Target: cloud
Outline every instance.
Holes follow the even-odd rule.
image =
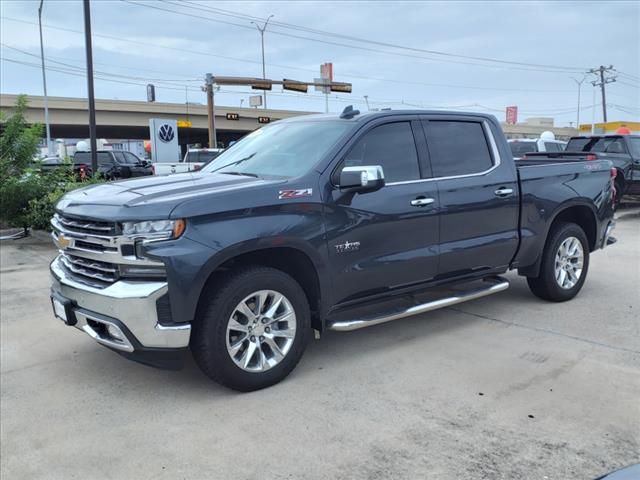
[[[274,13],[273,21],[302,26],[297,31],[270,24],[264,37],[267,74],[276,78],[314,79],[322,62],[333,61],[336,79],[353,82],[353,95],[331,96],[331,109],[340,110],[348,100],[363,108],[365,94],[371,103],[382,107],[394,101],[424,105],[483,105],[500,113],[506,105],[519,105],[522,117],[540,116],[547,112],[562,125],[574,120],[578,89],[569,73],[526,71],[512,65],[467,65],[476,61],[433,55],[312,33],[309,29],[325,30],[348,36],[461,55],[496,58],[520,62],[590,68],[610,63],[623,73],[640,78],[640,3],[628,2],[366,2],[199,2],[195,8],[177,4],[134,0],[142,6],[121,2],[91,2],[96,70],[154,79],[202,78],[209,72],[219,75],[261,76],[260,34],[245,16],[265,17]],[[46,54],[55,60],[84,66],[84,36],[64,31],[45,29]],[[2,62],[2,92],[41,94],[37,68]],[[83,31],[82,3],[45,1],[43,19],[45,24]],[[1,20],[2,42],[38,54],[39,44],[37,26]],[[607,87],[609,102],[640,112],[640,83],[627,76]],[[321,95],[284,94],[275,90],[270,95],[270,107],[323,111],[325,102]],[[85,90],[85,78],[51,71],[48,84],[50,95],[78,95]],[[99,97],[145,99],[144,87],[97,80],[96,90]],[[183,87],[172,89],[169,85],[188,85],[190,101],[205,101],[196,82],[159,85],[158,94],[163,101],[184,102]],[[2,15],[37,23],[37,3],[3,1]],[[238,105],[248,88],[225,88],[216,99],[221,104]],[[591,102],[592,86],[585,82],[582,88],[582,106]],[[29,57],[2,48],[2,57],[25,60]],[[612,118],[629,119],[630,114],[614,110],[608,114]],[[237,12],[226,16],[214,8]],[[157,9],[177,10],[186,16]],[[358,45],[363,50],[335,44]]]

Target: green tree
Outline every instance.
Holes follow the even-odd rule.
[[[4,183],[11,177],[17,177],[23,174],[31,164],[38,150],[38,146],[43,134],[43,128],[41,124],[29,125],[26,120],[25,113],[28,104],[26,95],[19,95],[13,113],[0,116],[1,132],[0,137],[0,182]]]

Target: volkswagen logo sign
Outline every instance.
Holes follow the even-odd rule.
[[[168,143],[172,141],[175,137],[175,133],[174,128],[170,125],[165,123],[160,126],[158,130],[158,138],[163,142]]]

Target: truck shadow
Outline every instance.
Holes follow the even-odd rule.
[[[290,390],[294,382],[313,382],[319,370],[343,370],[351,364],[374,362],[381,352],[411,348],[418,344],[426,350],[434,347],[446,337],[456,336],[489,320],[487,316],[464,313],[489,310],[505,320],[516,314],[521,307],[528,303],[541,302],[529,293],[525,280],[514,275],[510,280],[513,286],[503,293],[461,304],[461,310],[448,308],[351,332],[325,332],[319,341],[311,341],[299,365],[285,381],[268,390],[283,389]],[[110,377],[118,377],[118,384],[131,383],[135,385],[144,385],[144,389],[172,396],[223,398],[237,393],[215,383],[200,371],[189,352],[186,358],[184,368],[178,371],[160,370],[134,363],[96,345],[95,351],[87,352],[82,367],[90,370],[87,375],[104,376],[105,371],[110,371]],[[496,322],[492,328],[505,328],[505,324]]]

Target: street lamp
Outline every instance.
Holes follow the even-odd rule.
[[[586,80],[586,76],[583,76],[581,80],[577,80],[577,79],[573,77],[569,77],[578,85],[578,94],[577,103],[578,101],[577,110],[577,115],[576,128],[579,129],[580,127],[580,105],[581,91],[581,87],[582,83]]]
[[[266,79],[265,61],[264,46],[264,33],[267,27],[269,20],[275,15],[271,14],[267,19],[261,28],[256,22],[251,21],[251,24],[254,24],[260,33],[261,35],[262,59],[262,67],[263,79]],[[264,107],[266,110],[267,106],[266,95],[266,91],[263,91],[263,99]]]
[[[38,9],[39,29],[41,53],[42,73],[43,80],[44,98],[44,112],[46,131],[47,155],[52,156],[51,147],[51,143],[50,126],[48,112],[48,100],[46,82],[45,65],[43,44],[42,25],[41,20],[43,5],[44,0],[40,0],[40,4]]]

